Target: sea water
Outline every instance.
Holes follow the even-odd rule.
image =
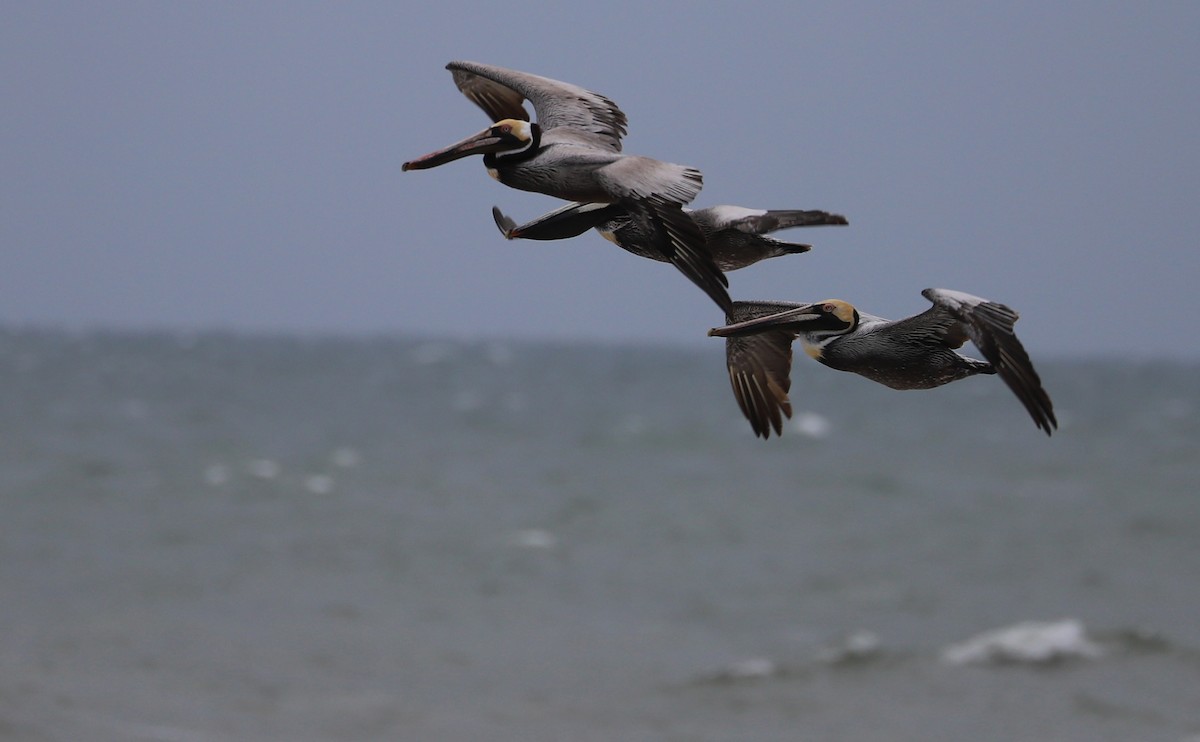
[[[289,740],[1198,740],[1200,727],[1200,364],[1036,359],[1062,426],[1047,439],[997,377],[978,377],[926,392],[897,392],[796,356],[791,395],[796,412],[781,438],[755,439],[730,393],[721,347],[671,348],[429,339],[6,330],[0,343],[0,740]]]

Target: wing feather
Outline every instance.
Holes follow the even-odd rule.
[[[453,75],[456,86],[495,121],[503,118],[530,119],[520,101],[527,99],[534,108],[539,126],[548,131],[557,127],[570,127],[595,134],[605,147],[615,152],[621,151],[621,139],[626,133],[627,117],[611,99],[573,84],[497,66],[465,61],[455,61],[446,65]]]
[[[631,218],[637,222],[636,227],[630,234],[636,234],[647,243],[641,247],[649,251],[657,251],[711,298],[725,312],[730,312],[732,305],[728,292],[728,280],[717,266],[709,250],[704,236],[698,225],[676,204],[655,195],[642,200],[621,201]]]
[[[1016,336],[1014,326],[1020,315],[1008,306],[962,292],[930,288],[923,291],[923,295],[959,322],[965,333],[989,362],[1026,409],[1037,426],[1049,435],[1058,426],[1052,403],[1025,349]]]
[[[608,192],[618,194],[623,197],[640,199],[655,196],[679,204],[688,204],[698,195],[703,185],[702,173],[694,168],[640,156],[623,156],[598,169],[596,175]]]
[[[792,409],[789,398],[793,332],[781,329],[726,339],[726,360],[734,395],[739,407],[757,436],[768,439],[772,430],[779,436],[782,432],[783,419],[792,417]],[[799,305],[770,302],[734,302],[726,320],[730,324],[776,313]]]
[[[849,223],[844,216],[818,210],[766,210],[727,205],[719,205],[697,210],[692,216],[706,226],[714,230],[723,229],[735,229],[749,234],[764,235],[780,230],[796,227],[835,225],[845,225]]]

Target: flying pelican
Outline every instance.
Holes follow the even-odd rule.
[[[702,174],[697,169],[621,152],[621,138],[626,132],[626,116],[613,101],[604,96],[575,85],[527,73],[474,62],[456,61],[447,65],[457,87],[495,122],[489,128],[447,147],[402,164],[403,171],[432,168],[466,156],[481,154],[489,173],[506,186],[588,204],[621,204],[644,228],[666,236],[659,244],[664,256],[727,312],[730,306],[727,280],[712,260],[698,226],[682,212],[682,205],[691,202],[702,188]],[[537,116],[537,123],[531,123],[522,101],[529,100]]]
[[[727,338],[727,363],[735,396],[756,434],[768,438],[771,428],[781,433],[781,415],[792,415],[788,394],[792,342],[798,335],[807,354],[830,368],[853,372],[895,389],[928,389],[977,374],[998,374],[1025,407],[1038,428],[1048,435],[1058,426],[1052,404],[1023,346],[1013,332],[1019,314],[1005,305],[958,291],[930,288],[921,292],[934,306],[920,314],[894,321],[861,312],[845,301],[831,300],[808,304],[773,302],[736,302],[727,320],[731,324],[710,330],[709,335]],[[969,338],[987,360],[983,362],[954,352]]]
[[[811,245],[780,241],[765,235],[778,230],[795,227],[848,224],[846,217],[819,210],[762,210],[729,205],[719,205],[696,210],[684,209],[704,234],[710,254],[720,271],[737,270],[767,258],[810,251]],[[592,204],[575,202],[519,226],[495,206],[492,214],[498,227],[507,239],[557,240],[576,236],[591,228],[596,229],[602,236],[635,255],[661,261],[668,260],[661,244],[663,236],[647,233],[639,220],[633,219],[621,204]]]

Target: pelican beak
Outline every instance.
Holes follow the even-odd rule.
[[[804,324],[822,319],[825,315],[820,310],[820,304],[809,304],[781,312],[727,325],[722,327],[709,329],[708,336],[725,337],[734,337],[757,334],[782,325],[786,325],[794,331]]]
[[[402,166],[402,171],[432,168],[471,155],[499,151],[507,148],[506,141],[489,128],[449,146],[406,162]]]

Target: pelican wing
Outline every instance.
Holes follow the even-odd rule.
[[[505,119],[530,120],[529,112],[523,106],[525,96],[513,89],[468,71],[450,67],[455,84],[462,93],[485,112],[492,123]]]
[[[640,199],[655,196],[677,204],[688,204],[698,195],[703,185],[703,174],[697,169],[641,156],[626,155],[618,157],[598,168],[596,174],[605,191],[619,197]]]
[[[958,291],[928,288],[921,293],[938,307],[960,323],[963,330],[1025,407],[1037,426],[1049,435],[1057,425],[1052,403],[1042,386],[1040,378],[1023,346],[1015,335],[1014,327],[1019,315],[1008,306]]]
[[[849,223],[844,216],[817,210],[766,210],[727,205],[719,205],[697,210],[691,215],[704,226],[714,231],[724,229],[735,229],[750,234],[761,235],[788,228],[797,227],[831,225],[845,225]]]
[[[495,66],[465,61],[455,61],[447,65],[458,88],[496,121],[505,118],[530,119],[521,103],[522,99],[528,100],[536,112],[538,125],[547,131],[557,127],[570,127],[595,134],[607,149],[616,152],[621,151],[621,139],[626,132],[627,118],[615,103],[606,97],[575,85],[532,74]]]
[[[692,219],[676,204],[654,195],[640,200],[632,199],[621,202],[636,227],[628,234],[637,236],[647,244],[637,246],[644,250],[660,254],[707,294],[727,314],[733,305],[728,293],[728,280],[717,266],[708,248],[704,235]]]
[[[970,338],[966,324],[943,303],[935,301],[931,307],[922,313],[894,321],[886,320],[872,316],[869,324],[873,330],[902,340],[907,344],[929,347],[961,348]]]
[[[768,439],[773,428],[777,436],[781,434],[783,417],[791,418],[792,410],[789,398],[792,349],[795,333],[780,328],[750,335],[726,338],[726,360],[732,388],[739,407],[757,436]],[[727,315],[727,324],[749,320],[794,308],[798,305],[769,302],[735,302]]]
[[[625,214],[624,208],[616,204],[587,203],[573,202],[518,226],[515,221],[494,206],[492,210],[497,226],[507,239],[555,240],[571,238],[579,235],[590,229],[599,227]]]

